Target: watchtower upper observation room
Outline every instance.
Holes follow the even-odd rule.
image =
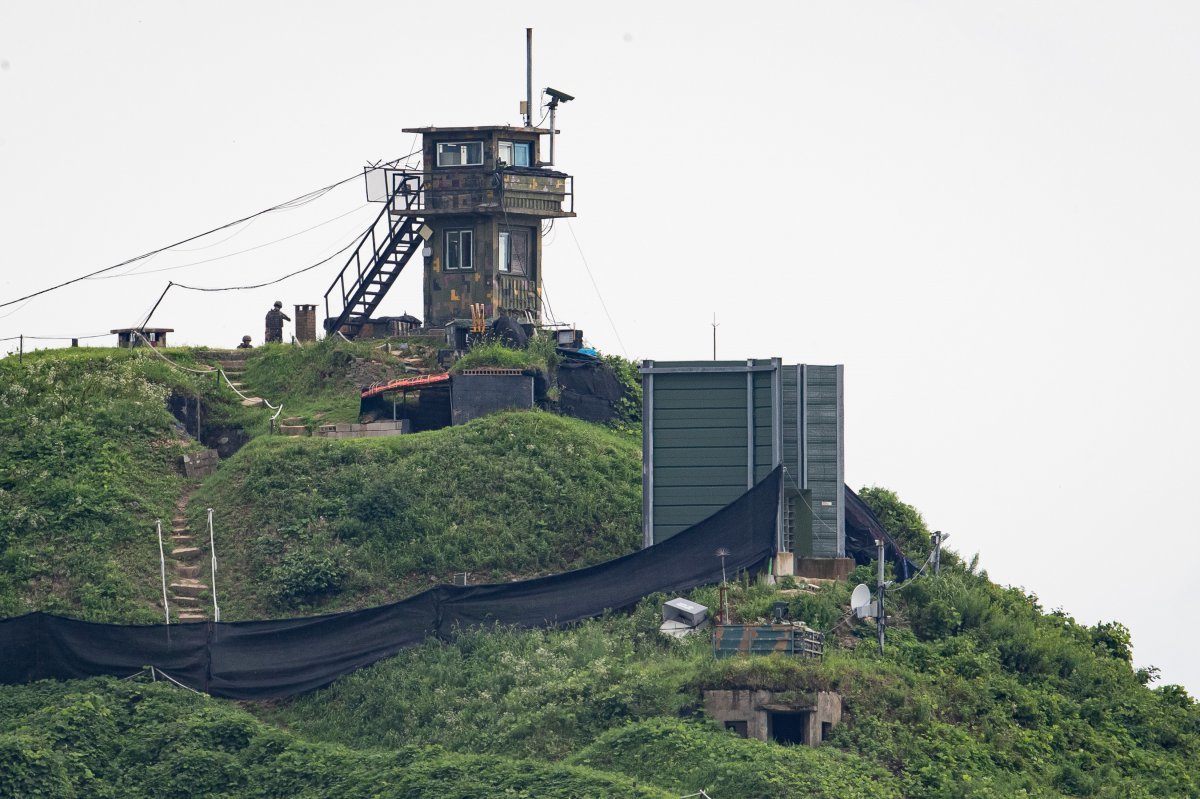
[[[541,160],[541,137],[550,134],[550,129],[504,126],[477,126],[473,127],[445,127],[405,128],[403,132],[420,133],[423,138],[423,161],[425,165],[424,216],[464,212],[521,214],[550,218],[575,216],[572,206],[571,176],[553,169]]]

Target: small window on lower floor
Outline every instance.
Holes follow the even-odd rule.
[[[743,738],[748,738],[748,722],[743,720],[737,721],[725,721],[725,729],[733,732]]]
[[[499,272],[510,273],[521,275],[529,275],[529,269],[530,231],[523,229],[506,229],[499,232]]]
[[[473,231],[469,229],[462,230],[448,230],[445,234],[445,270],[473,269]]]

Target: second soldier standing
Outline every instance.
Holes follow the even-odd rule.
[[[284,321],[291,321],[290,317],[282,312],[282,301],[276,301],[272,309],[266,314],[264,343],[282,343],[282,330]]]

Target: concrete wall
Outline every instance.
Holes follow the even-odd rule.
[[[452,380],[451,408],[452,424],[458,425],[490,413],[506,409],[529,409],[534,406],[533,377],[522,374],[463,374],[455,375]]]
[[[190,453],[180,456],[180,469],[188,478],[206,476],[216,471],[219,462],[218,451],[213,448],[200,453]]]
[[[745,724],[747,737],[770,741],[773,737],[772,714],[804,714],[803,742],[810,746],[819,746],[822,740],[822,724],[835,726],[841,722],[842,704],[840,695],[833,692],[818,692],[810,696],[807,701],[785,701],[781,695],[765,689],[712,689],[703,691],[705,712],[724,726],[728,722]]]
[[[319,427],[315,435],[321,437],[338,439],[353,438],[393,436],[411,433],[411,422],[407,419],[380,421],[364,424],[351,424],[347,423],[327,424]]]

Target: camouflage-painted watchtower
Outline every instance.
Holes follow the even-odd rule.
[[[485,126],[442,128],[432,127],[404,129],[423,136],[424,200],[421,215],[430,232],[424,251],[424,318],[427,328],[470,322],[472,304],[482,304],[488,321],[508,316],[522,323],[540,324],[542,273],[542,228],[544,220],[574,216],[571,177],[541,164],[541,138],[551,130],[529,127]]]
[[[404,268],[420,254],[424,265],[424,327],[454,329],[458,345],[469,327],[487,325],[499,333],[498,321],[505,320],[509,331],[518,325],[540,325],[542,273],[542,229],[544,221],[574,216],[572,178],[541,161],[541,137],[550,135],[553,154],[553,130],[533,127],[486,126],[442,128],[408,128],[423,137],[423,169],[417,170],[369,166],[365,171],[367,198],[385,205],[325,294],[325,330],[352,337],[372,326],[371,317]]]

